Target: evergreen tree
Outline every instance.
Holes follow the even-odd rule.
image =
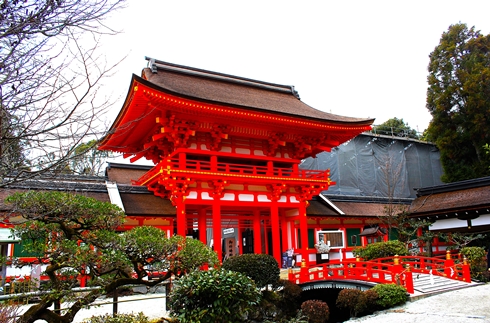
[[[390,119],[379,125],[373,127],[376,134],[389,135],[391,136],[406,137],[417,139],[419,139],[418,132],[414,129],[410,128],[410,126],[404,122],[403,118],[399,119],[395,117]]]
[[[102,175],[104,168],[106,160],[111,154],[109,151],[102,151],[97,149],[97,140],[91,140],[77,146],[73,151],[73,155],[71,161],[71,170],[74,174],[81,175],[89,175],[93,176]]]
[[[29,170],[29,162],[26,157],[29,147],[28,142],[19,138],[18,134],[22,132],[22,129],[16,121],[17,117],[8,113],[5,109],[0,109],[0,174],[6,171],[10,171],[12,169],[20,170],[24,169]]]
[[[466,24],[461,24],[450,25],[447,32],[443,33],[439,44],[430,55],[427,100],[427,107],[433,118],[428,129],[428,138],[435,142],[441,153],[441,161],[444,169],[443,182],[451,182],[480,177],[490,175],[490,156],[485,154],[484,145],[490,141],[490,75],[490,35],[484,36],[473,27],[468,28]]]
[[[39,301],[22,313],[17,322],[32,323],[42,320],[51,323],[70,323],[83,307],[90,304],[102,295],[113,293],[119,288],[136,285],[152,287],[174,277],[178,278],[190,272],[195,271],[205,264],[212,266],[219,264],[216,253],[200,241],[180,236],[167,237],[165,232],[155,227],[140,226],[121,233],[120,229],[125,220],[125,214],[120,208],[108,202],[102,202],[92,198],[67,192],[49,191],[29,191],[8,196],[5,201],[8,208],[20,223],[13,228],[14,235],[22,240],[24,251],[33,254],[39,264],[47,264],[44,273],[48,279],[38,288],[43,292]],[[79,285],[79,279],[86,280],[88,285],[102,287],[78,293],[71,290]],[[18,267],[31,266],[24,259],[12,258],[12,264]],[[158,270],[159,274],[149,280],[150,270]],[[64,311],[57,311],[62,301]]]

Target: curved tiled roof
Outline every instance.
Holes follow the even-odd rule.
[[[459,210],[465,210],[483,208],[488,208],[490,205],[490,186],[483,186],[481,187],[477,187],[460,190],[441,192],[421,196],[416,198],[412,204],[409,211],[415,216],[418,216],[422,214],[444,214],[448,212],[456,212]]]
[[[303,118],[314,119],[336,123],[345,123],[353,125],[371,125],[374,119],[356,118],[342,116],[318,110],[302,102],[293,86],[282,85],[270,83],[224,74],[149,59],[149,67],[142,70],[142,77],[151,83],[168,92],[192,99],[223,105],[246,108],[264,112],[275,113]]]

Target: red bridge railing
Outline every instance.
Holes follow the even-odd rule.
[[[465,282],[471,282],[470,267],[465,258],[461,259],[452,257],[449,251],[448,251],[444,259],[436,257],[405,256],[398,256],[398,262],[415,273],[431,274]],[[394,263],[394,257],[388,257],[386,258],[380,258],[375,260],[376,262],[390,264]]]
[[[311,282],[326,280],[356,280],[377,283],[393,283],[404,286],[408,293],[414,293],[413,278],[413,273],[423,273],[442,276],[451,279],[464,281],[470,283],[471,279],[469,266],[465,260],[461,263],[457,263],[448,255],[445,259],[413,256],[393,257],[377,259],[373,261],[363,261],[359,258],[349,260],[345,260],[339,263],[315,265],[306,266],[304,262],[299,270],[295,270],[291,269],[288,275],[288,279],[297,284],[303,284]]]

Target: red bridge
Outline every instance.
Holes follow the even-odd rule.
[[[414,294],[414,275],[425,274],[435,276],[439,276],[462,282],[471,283],[470,271],[470,267],[466,259],[453,258],[449,252],[444,259],[433,257],[407,256],[397,256],[377,259],[372,261],[364,261],[359,258],[341,261],[340,263],[305,266],[307,265],[303,261],[300,269],[290,269],[288,275],[289,280],[299,285],[315,282],[333,280],[337,281],[348,280],[360,281],[372,283],[393,283],[404,286],[409,294]]]

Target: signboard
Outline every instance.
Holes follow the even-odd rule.
[[[344,242],[344,232],[340,230],[326,230],[324,231],[318,231],[317,234],[317,240],[318,242],[322,241],[328,245],[332,248],[343,248],[345,247]]]

